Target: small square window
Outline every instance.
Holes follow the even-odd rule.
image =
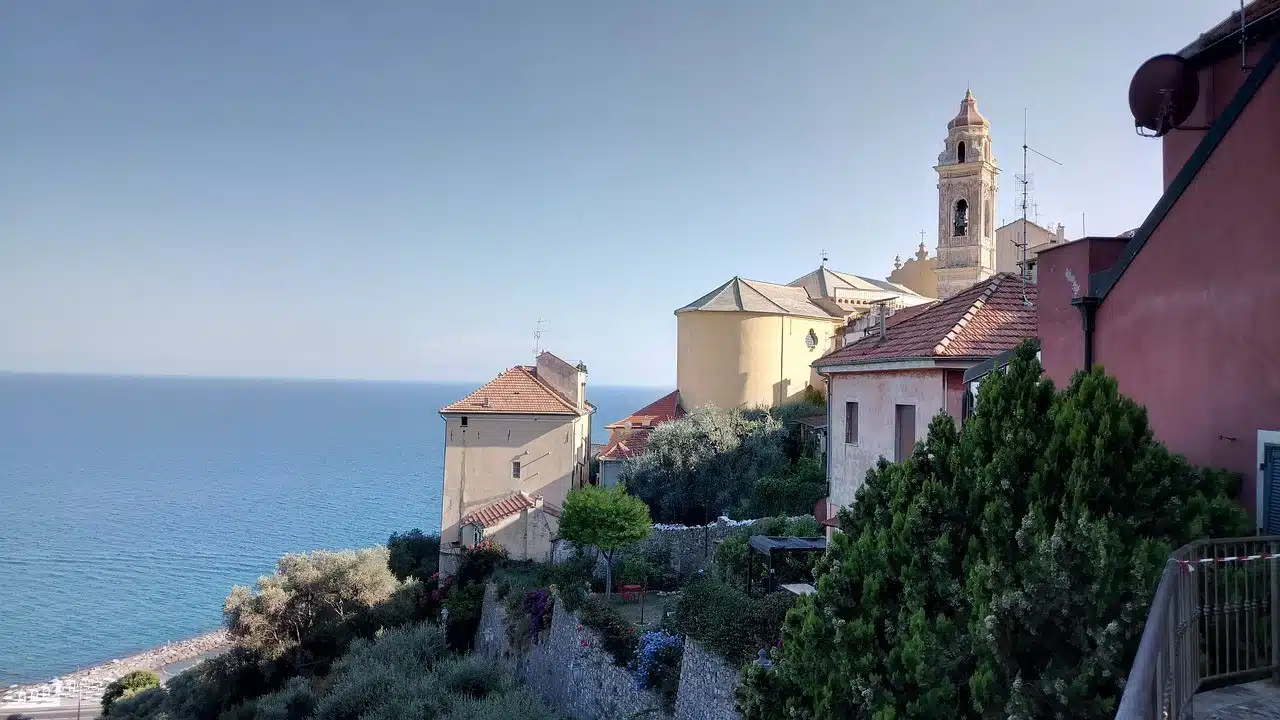
[[[468,425],[468,417],[466,416],[461,416],[460,421],[461,426],[463,427],[467,427]]]
[[[512,479],[520,479],[521,475],[521,463],[518,461],[512,461]]]

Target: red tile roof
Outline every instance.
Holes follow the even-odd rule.
[[[466,514],[461,520],[461,525],[476,524],[482,527],[489,527],[506,518],[517,514],[523,511],[535,508],[540,497],[535,498],[521,491],[507,498]]]
[[[627,428],[629,423],[631,428],[651,428],[661,423],[681,417],[686,414],[680,402],[679,390],[676,390],[624,418],[606,426],[606,429],[618,429]]]
[[[473,414],[494,413],[576,415],[581,414],[568,399],[537,377],[536,368],[529,366],[517,366],[505,371],[496,378],[470,394],[465,398],[441,409],[441,413],[468,413]]]
[[[598,457],[602,460],[623,460],[641,455],[647,446],[651,430],[643,429],[634,432],[625,437],[612,437],[607,445]]]
[[[857,363],[914,358],[947,357],[991,357],[1014,347],[1022,341],[1037,336],[1036,308],[1037,290],[1035,284],[1025,284],[1017,274],[1000,273],[895,324],[888,325],[883,340],[878,333],[867,336],[836,350],[814,363],[817,368]]]

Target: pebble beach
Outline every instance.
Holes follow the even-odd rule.
[[[134,670],[162,671],[169,666],[198,658],[211,656],[229,649],[231,644],[225,630],[218,630],[125,657],[116,659],[62,676],[48,682],[11,686],[0,692],[0,709],[59,705],[79,699],[86,703],[97,703],[109,683]]]

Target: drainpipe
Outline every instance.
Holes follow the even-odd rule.
[[[1073,299],[1072,303],[1081,311],[1084,335],[1084,361],[1083,368],[1085,372],[1091,372],[1094,358],[1094,335],[1096,324],[1096,312],[1101,303],[1101,298],[1090,296]]]

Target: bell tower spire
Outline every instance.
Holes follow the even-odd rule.
[[[937,263],[938,294],[940,298],[947,298],[995,273],[995,210],[997,202],[997,177],[999,169],[991,149],[990,124],[978,111],[972,92],[967,89],[958,113],[948,124],[944,148],[938,158],[939,196]]]

